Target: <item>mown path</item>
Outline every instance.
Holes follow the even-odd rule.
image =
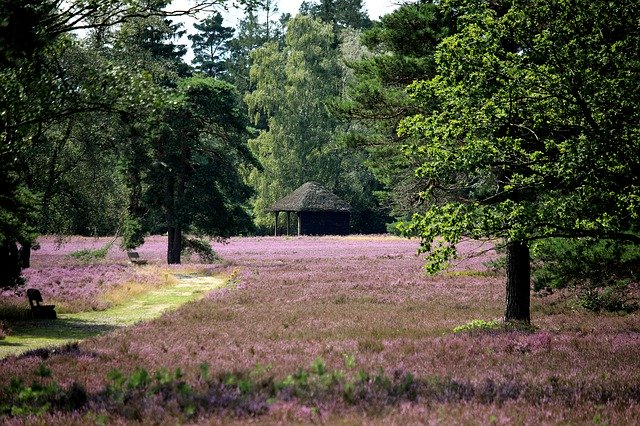
[[[224,278],[207,276],[181,275],[176,275],[178,282],[175,286],[161,288],[130,299],[124,303],[102,311],[93,311],[64,314],[59,314],[57,320],[33,320],[16,322],[11,324],[12,333],[0,342],[0,359],[13,355],[18,355],[26,351],[43,347],[60,346],[70,342],[81,340],[119,328],[158,317],[166,310],[174,309],[183,304],[203,297],[207,292],[223,286],[225,282]]]

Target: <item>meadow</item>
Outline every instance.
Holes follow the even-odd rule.
[[[504,301],[504,276],[485,265],[497,256],[488,242],[466,241],[459,248],[464,257],[443,274],[427,277],[415,241],[386,236],[353,236],[349,237],[267,237],[235,238],[212,245],[222,260],[214,264],[200,264],[196,258],[170,269],[164,262],[166,238],[151,236],[137,252],[150,262],[144,266],[128,265],[125,253],[113,244],[103,259],[80,260],[69,253],[105,248],[110,240],[74,237],[62,242],[49,237],[40,240],[41,249],[33,253],[33,267],[25,272],[29,286],[40,288],[46,300],[56,304],[62,313],[109,310],[131,297],[171,286],[176,275],[224,277],[224,286],[149,321],[113,328],[97,336],[56,348],[43,348],[0,359],[0,421],[7,424],[236,423],[448,424],[640,424],[640,319],[637,314],[597,314],[580,309],[569,291],[532,297],[533,328],[525,331],[475,327],[455,332],[461,326],[501,319]],[[26,306],[26,298],[3,292],[0,310],[14,315]],[[2,323],[10,336],[11,320]]]

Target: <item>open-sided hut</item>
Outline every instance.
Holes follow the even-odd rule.
[[[275,214],[275,235],[278,236],[278,217],[280,212],[285,212],[287,219],[287,234],[289,233],[291,218],[291,213],[296,213],[298,235],[349,235],[350,205],[315,182],[307,182],[291,193],[275,203],[271,209]]]

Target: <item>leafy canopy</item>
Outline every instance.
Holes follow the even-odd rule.
[[[441,43],[436,54],[437,74],[433,79],[414,82],[409,89],[411,95],[426,106],[424,112],[405,119],[399,133],[419,138],[420,142],[406,146],[406,153],[422,163],[415,173],[427,183],[422,195],[430,205],[425,212],[414,217],[404,232],[420,235],[432,270],[442,267],[455,252],[452,244],[464,237],[501,237],[507,240],[524,242],[542,238],[594,236],[638,241],[636,225],[640,209],[640,88],[637,84],[640,61],[640,34],[636,1],[575,0],[564,2],[527,0],[513,1],[448,0],[441,4],[456,14],[459,31]]]

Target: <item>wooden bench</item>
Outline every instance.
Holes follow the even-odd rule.
[[[134,251],[128,251],[127,253],[129,260],[130,263],[139,265],[143,265],[147,263],[147,260],[141,259],[138,253]]]
[[[38,289],[28,289],[27,294],[33,318],[46,319],[56,319],[57,317],[56,313],[54,309],[56,305],[42,305],[43,299],[41,294]]]

